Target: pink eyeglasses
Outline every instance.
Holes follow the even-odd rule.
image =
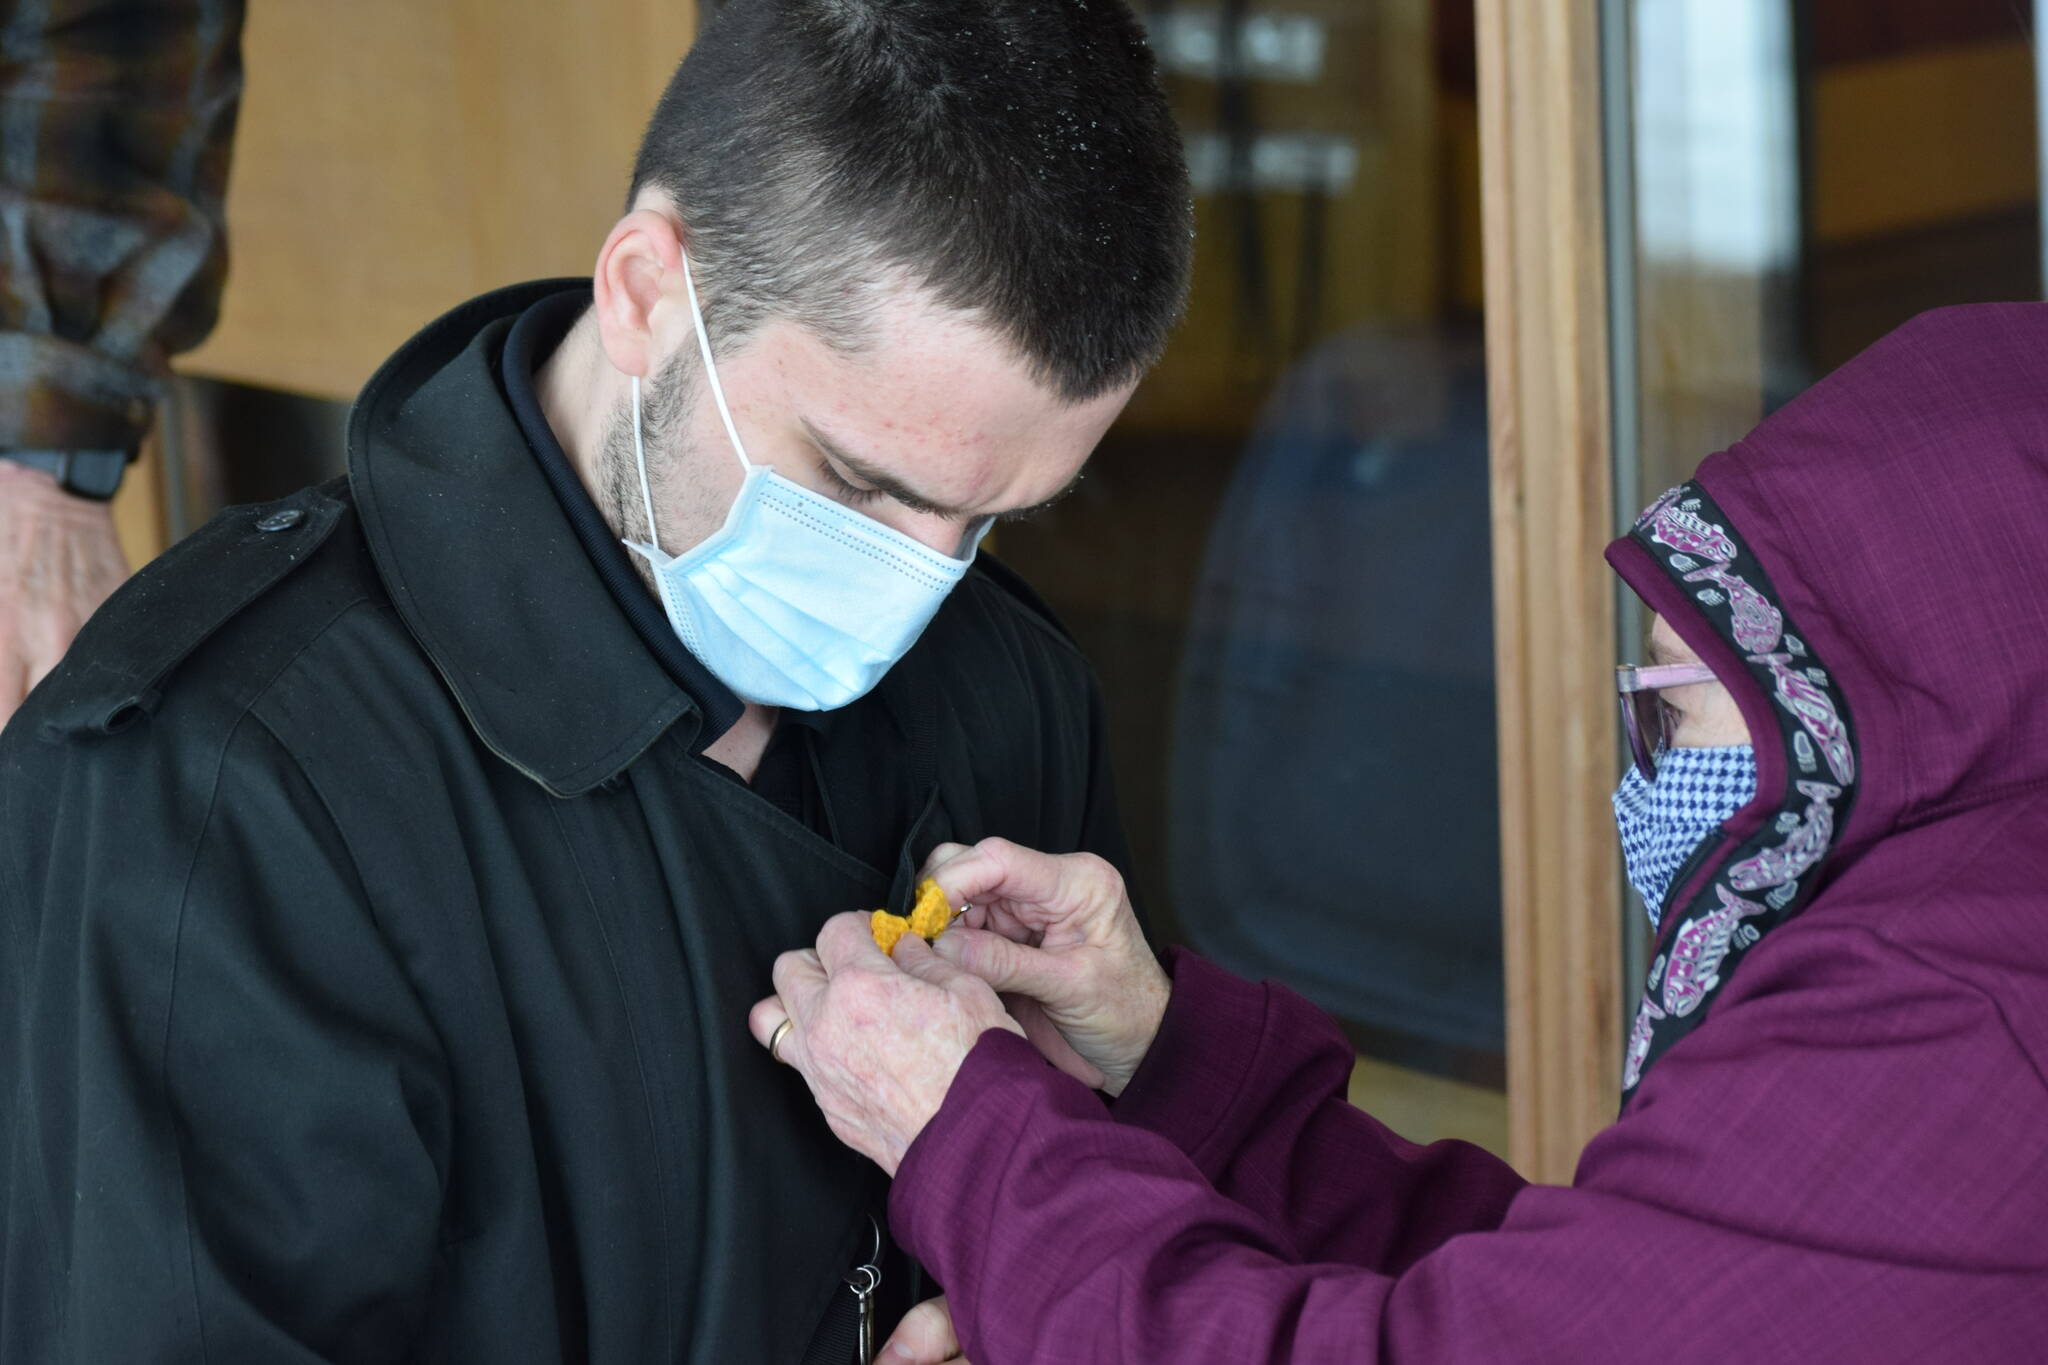
[[[1717,681],[1714,671],[1702,664],[1678,664],[1644,667],[1625,665],[1617,667],[1617,689],[1625,728],[1635,768],[1647,781],[1655,781],[1657,765],[1670,739],[1669,714],[1660,694],[1663,689]]]

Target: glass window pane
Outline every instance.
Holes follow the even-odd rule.
[[[1609,0],[1630,48],[1628,97],[1609,108],[1626,119],[1632,210],[1624,219],[1634,238],[1616,244],[1634,285],[1631,313],[1616,319],[1618,344],[1631,345],[1640,422],[1623,436],[1652,495],[1772,409],[1915,313],[1941,305],[2041,295],[2040,146],[2032,4],[2020,0]]]
[[[1159,931],[1249,975],[1283,979],[1340,1015],[1365,1055],[1356,1093],[1422,1138],[1453,1131],[1504,1147],[1499,865],[1473,23],[1469,0],[1238,3],[1143,7],[1186,137],[1198,200],[1197,272],[1187,319],[1162,364],[1097,454],[1080,492],[1036,522],[1000,531],[998,550],[1045,594],[1097,664],[1109,702],[1122,794],[1146,904]]]

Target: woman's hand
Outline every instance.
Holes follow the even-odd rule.
[[[835,1135],[894,1175],[908,1147],[940,1107],[958,1069],[983,1032],[996,1027],[1022,1033],[988,984],[937,956],[921,938],[907,934],[890,958],[874,943],[868,915],[850,911],[826,922],[815,949],[783,953],[772,972],[778,994],[755,1004],[748,1023],[756,1040],[769,1047],[784,1019],[792,1022],[774,1051],[802,1074]]]
[[[940,1297],[921,1303],[907,1313],[877,1358],[877,1365],[970,1365],[960,1353],[960,1348],[945,1299]]]
[[[973,846],[941,845],[927,862],[926,875],[935,877],[953,905],[971,904],[971,914],[936,940],[936,954],[1011,996],[1008,1002],[1026,1034],[1055,1065],[1113,1096],[1124,1089],[1157,1035],[1172,985],[1142,935],[1119,873],[1103,859],[1087,854],[1055,856],[1028,850],[998,838]]]

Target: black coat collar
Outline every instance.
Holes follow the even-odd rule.
[[[687,649],[612,526],[608,524],[547,420],[535,382],[535,372],[592,304],[591,287],[580,281],[572,287],[547,296],[520,314],[505,337],[498,371],[502,392],[529,448],[579,542],[614,601],[649,652],[694,701],[705,722],[695,739],[698,746],[712,744],[741,720],[745,703]]]
[[[650,653],[603,583],[530,451],[498,382],[497,354],[514,319],[534,303],[575,283],[551,279],[502,289],[455,308],[405,344],[371,379],[350,413],[349,474],[375,564],[400,616],[443,676],[478,735],[491,750],[559,796],[579,795],[618,774],[682,717],[701,726],[697,704]]]

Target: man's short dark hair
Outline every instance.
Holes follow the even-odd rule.
[[[840,347],[860,346],[871,286],[898,270],[950,307],[970,311],[1014,344],[1041,384],[1077,401],[1134,381],[1157,359],[1184,303],[1192,248],[1191,200],[1179,138],[1140,27],[1123,0],[737,0],[711,16],[659,102],[638,155],[629,204],[649,187],[665,192],[682,218],[720,349],[739,343],[769,317],[791,317]]]

